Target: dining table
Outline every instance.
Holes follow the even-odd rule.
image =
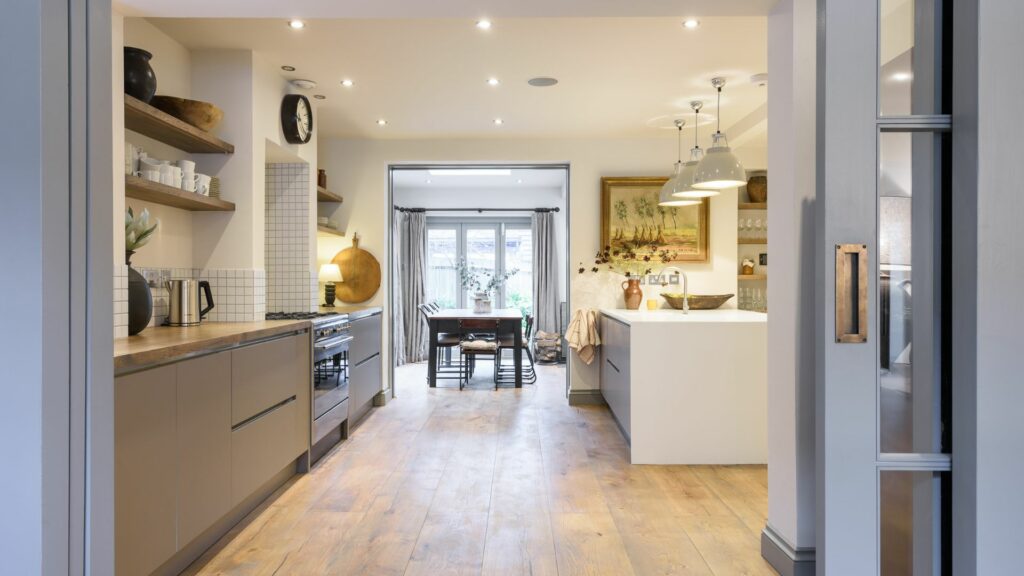
[[[429,330],[428,371],[428,381],[430,387],[436,387],[437,380],[438,350],[438,333],[461,334],[469,331],[461,329],[461,320],[492,320],[497,322],[498,334],[512,334],[514,339],[514,380],[516,388],[522,388],[522,362],[521,351],[523,346],[522,331],[522,323],[523,315],[520,309],[494,309],[489,312],[476,312],[472,309],[441,309],[427,315]]]

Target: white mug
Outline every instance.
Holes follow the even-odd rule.
[[[140,171],[155,170],[160,170],[161,162],[156,159],[150,158],[144,155],[140,155],[138,164],[138,168]]]
[[[182,176],[181,189],[187,192],[196,192],[196,178],[194,174],[186,173]]]
[[[210,176],[203,174],[195,174],[196,182],[196,192],[203,195],[208,195],[211,180]]]
[[[156,182],[161,182],[161,177],[160,172],[156,170],[146,170],[142,171],[138,171],[134,174],[138,177],[148,180]]]
[[[194,173],[196,165],[194,161],[188,160],[177,160],[177,166],[185,173]]]

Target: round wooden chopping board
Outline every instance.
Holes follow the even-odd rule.
[[[336,294],[339,300],[348,303],[360,303],[371,299],[380,287],[381,281],[381,271],[380,264],[372,254],[360,248],[358,237],[354,237],[352,247],[344,249],[335,255],[332,262],[338,265],[341,271],[343,281],[336,284]]]

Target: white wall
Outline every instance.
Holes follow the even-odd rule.
[[[570,263],[591,262],[600,245],[600,177],[605,176],[639,176],[666,175],[670,172],[675,152],[675,141],[669,138],[656,139],[586,140],[462,140],[420,141],[328,139],[320,143],[320,167],[327,169],[331,189],[345,196],[345,202],[330,213],[348,233],[358,231],[362,236],[362,247],[375,255],[382,263],[384,284],[371,302],[385,306],[387,274],[387,227],[389,216],[387,201],[387,169],[389,164],[470,162],[479,163],[569,163],[571,167],[570,190]],[[691,293],[736,293],[736,261],[736,190],[731,190],[711,200],[711,261],[705,264],[688,264],[683,266],[690,278]],[[573,307],[623,307],[621,280],[606,274],[577,276],[573,273],[570,286]],[[599,373],[596,364],[585,366],[572,356],[572,389],[599,389]],[[748,169],[764,168],[764,150],[739,150],[737,152]]]
[[[772,306],[768,323],[768,471],[769,479],[768,526],[795,551],[815,548],[814,483],[814,328],[812,304],[815,284],[813,251],[815,235],[813,203],[815,199],[815,126],[816,6],[814,0],[781,0],[768,17],[768,123],[777,128],[769,133],[768,165],[770,178],[769,220],[774,223],[769,232],[770,273],[767,284]]]

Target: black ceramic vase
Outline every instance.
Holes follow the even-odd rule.
[[[124,47],[124,92],[148,104],[156,92],[157,84],[155,74],[149,62],[152,57],[150,52],[135,47]]]
[[[130,260],[132,252],[128,251],[126,261],[129,267],[128,274],[128,335],[135,335],[144,330],[148,325],[152,317],[153,306],[152,293],[144,277],[137,271],[131,267]]]

